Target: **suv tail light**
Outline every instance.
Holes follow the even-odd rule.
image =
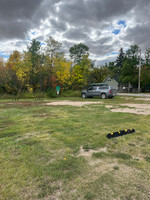
[[[109,94],[111,94],[111,90],[109,90]]]

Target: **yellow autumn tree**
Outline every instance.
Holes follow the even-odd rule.
[[[56,58],[55,63],[55,72],[57,79],[58,84],[64,89],[68,89],[72,83],[71,82],[71,62],[69,62],[64,58],[60,59],[59,57],[58,61]]]
[[[27,86],[29,81],[29,73],[31,65],[30,60],[30,59],[29,55],[25,54],[24,55],[23,57],[20,53],[21,52],[15,51],[10,55],[10,59],[9,57],[7,64],[6,62],[6,66],[15,74],[11,77],[14,77],[14,84],[17,84],[18,83],[19,90],[22,90],[22,88]]]
[[[22,83],[22,85],[23,83],[25,87],[28,87],[29,86],[30,74],[30,70],[32,65],[31,60],[30,54],[25,52],[23,56],[22,64],[21,62],[19,66],[18,64],[17,72],[17,74],[16,72],[18,78]]]
[[[82,88],[82,87],[84,83],[84,77],[82,71],[82,67],[80,65],[76,65],[73,67],[71,79],[72,85],[73,88],[76,89]]]
[[[84,55],[83,54],[82,59],[79,64],[75,65],[74,66],[72,72],[72,79],[71,77],[72,83],[72,87],[75,89],[80,89],[82,88],[87,84],[89,72],[90,72],[90,69],[92,65],[91,60],[87,57],[90,55],[86,54],[88,55]]]

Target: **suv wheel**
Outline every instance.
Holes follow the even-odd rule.
[[[86,98],[86,94],[84,92],[82,95],[82,98]]]
[[[101,96],[102,99],[106,99],[106,94],[104,93],[102,93]]]

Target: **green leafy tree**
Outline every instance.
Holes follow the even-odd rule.
[[[41,47],[40,42],[35,39],[33,39],[29,47],[28,48],[28,55],[29,53],[28,57],[30,57],[31,62],[30,77],[30,86],[33,88],[34,92],[37,88],[38,80],[38,70],[40,63],[41,65],[40,60],[41,62],[40,49]]]
[[[19,51],[17,51],[15,50],[10,56],[6,64],[6,74],[5,74],[6,76],[9,81],[7,81],[7,88],[8,93],[17,94],[17,93],[22,91],[22,84],[18,71],[19,73],[19,69],[23,69],[23,63],[22,56]]]
[[[47,39],[46,44],[46,46],[45,51],[46,55],[50,57],[50,59],[52,59],[56,57],[59,57],[60,53],[61,55],[60,48],[62,45],[61,43],[57,41],[52,37],[51,36]]]
[[[123,66],[121,70],[121,74],[119,78],[119,82],[123,83],[127,85],[130,84],[135,87],[137,87],[138,81],[138,70],[137,66],[138,62],[136,58],[136,57],[132,58],[126,58],[123,63]]]
[[[116,62],[109,62],[108,67],[109,75],[115,79],[117,81],[118,81],[121,74],[121,69],[123,69],[119,67],[114,63]],[[123,65],[123,60],[122,63]]]
[[[109,75],[109,68],[106,66],[102,66],[99,68],[95,68],[90,71],[89,81],[87,82],[92,83],[99,83],[103,82],[105,78]]]
[[[145,60],[147,65],[149,65],[150,63],[150,48],[147,48],[145,52]]]
[[[108,66],[110,73],[110,75],[114,78],[120,83],[127,85],[127,86],[130,85],[134,87],[137,87],[138,83],[138,70],[137,66],[139,63],[140,48],[136,45],[131,45],[129,49],[124,53],[122,48],[121,47],[120,52],[115,62],[109,63],[109,66]]]
[[[5,72],[6,68],[4,63],[3,58],[0,58],[0,94],[5,93],[6,89],[5,88],[6,79],[5,78]]]
[[[138,83],[138,70],[137,66],[139,63],[140,48],[136,45],[131,45],[129,49],[127,50],[124,58],[123,59],[123,67],[121,68],[120,77],[119,75],[119,80],[120,82],[125,84],[128,85],[130,84],[132,87],[137,87]]]
[[[149,90],[150,90],[150,65],[144,65],[143,67],[142,65],[141,76],[141,85],[142,91]]]
[[[126,57],[131,58],[137,57],[135,58],[137,58],[139,53],[140,47],[139,49],[138,45],[134,44],[136,45],[131,45],[129,49],[128,49],[126,53]]]
[[[89,48],[89,47],[82,43],[78,43],[80,44],[75,44],[74,46],[69,49],[71,59],[73,59],[74,64],[79,64],[81,61],[83,57],[84,56],[88,54]]]
[[[62,53],[60,49],[62,44],[54,39],[54,38],[50,36],[47,40],[46,42],[46,46],[44,50],[45,50],[45,58],[44,65],[46,68],[47,77],[46,80],[47,88],[51,88],[53,84],[53,82],[52,84],[54,78],[56,74],[56,70],[55,68],[58,64],[58,62],[62,62],[61,61],[64,57],[63,51]]]

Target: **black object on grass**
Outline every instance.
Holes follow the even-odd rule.
[[[131,128],[132,129],[119,130],[121,131],[114,132],[107,134],[107,138],[110,139],[112,138],[121,136],[133,133],[135,132],[135,130]]]

